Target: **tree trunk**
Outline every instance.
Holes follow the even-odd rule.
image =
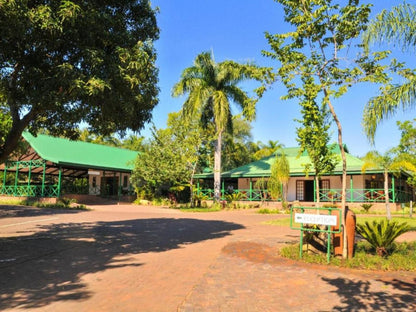
[[[319,180],[319,176],[317,175],[315,175],[315,179],[316,195],[316,207],[320,208],[320,193]]]
[[[222,131],[218,132],[218,136],[215,147],[214,156],[214,202],[219,202],[221,196],[220,192],[221,188],[221,155],[222,135]]]
[[[21,119],[19,117],[18,113],[12,114],[12,126],[10,130],[6,136],[5,141],[3,146],[0,146],[0,164],[6,161],[10,155],[15,151],[18,146],[22,133],[28,125],[33,119],[35,115],[33,108],[30,112]]]
[[[390,220],[392,219],[391,215],[389,203],[389,197],[388,180],[388,171],[386,168],[384,171],[384,185],[385,201],[386,211],[387,219]]]
[[[328,106],[338,129],[338,144],[340,149],[342,161],[342,184],[341,199],[342,219],[343,229],[343,247],[342,256],[345,260],[348,255],[347,237],[347,233],[345,229],[346,219],[346,192],[347,170],[347,165],[345,151],[343,144],[342,137],[342,127],[340,122],[330,101],[328,99]],[[325,96],[328,96],[326,89],[324,89]]]

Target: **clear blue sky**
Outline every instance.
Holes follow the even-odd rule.
[[[258,65],[276,67],[278,63],[261,55],[261,50],[270,50],[264,35],[265,30],[271,33],[282,33],[290,30],[283,19],[283,11],[280,5],[272,0],[153,0],[151,5],[160,9],[157,19],[161,30],[160,38],[155,45],[158,55],[157,65],[159,69],[159,103],[153,112],[153,121],[157,128],[165,128],[168,112],[179,111],[185,98],[171,98],[171,89],[180,78],[181,72],[187,67],[191,66],[196,55],[204,51],[213,51],[217,63],[229,59],[239,62],[253,62]],[[300,125],[293,119],[300,118],[299,107],[296,102],[283,101],[279,98],[286,93],[285,87],[276,83],[264,95],[257,105],[257,118],[252,124],[253,141],[277,140],[287,147],[297,146],[296,137],[296,128]],[[335,108],[343,127],[344,141],[353,155],[362,156],[374,147],[370,146],[363,133],[361,123],[363,107],[371,96],[375,96],[377,88],[366,86],[350,88],[349,93],[335,102]],[[381,124],[377,132],[375,149],[382,152],[398,144],[400,136],[395,120],[409,120],[415,118],[415,110],[401,113]],[[400,3],[402,1],[380,1],[374,0],[373,15],[384,9]],[[336,141],[336,132],[334,127],[333,132],[333,141]],[[145,130],[140,134],[148,136],[150,131]]]

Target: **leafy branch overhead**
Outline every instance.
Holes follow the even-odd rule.
[[[28,129],[33,133],[45,128],[53,135],[61,135],[73,138],[77,136],[77,129],[80,122],[85,122],[90,126],[89,130],[97,134],[106,135],[116,132],[123,134],[127,129],[138,130],[142,129],[145,123],[151,120],[151,113],[158,100],[156,56],[152,41],[158,39],[159,31],[156,22],[156,13],[145,0],[97,1],[18,1],[0,0],[0,110],[12,120],[7,128],[2,127],[0,135],[4,140],[0,146],[0,161],[4,160],[16,146],[23,130]]]

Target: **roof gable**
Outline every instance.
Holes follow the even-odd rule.
[[[23,137],[41,158],[59,165],[63,165],[95,169],[130,171],[135,167],[133,163],[139,152],[114,147],[79,141],[74,141],[66,139],[39,134],[36,137],[27,132],[23,132]]]

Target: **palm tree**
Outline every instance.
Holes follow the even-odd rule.
[[[258,146],[261,148],[255,152],[253,156],[254,159],[257,160],[271,155],[277,151],[279,149],[283,148],[284,146],[284,144],[280,143],[277,141],[269,140],[267,144],[263,144],[262,142],[259,142]]]
[[[386,42],[399,45],[404,50],[409,50],[416,47],[416,23],[413,22],[416,18],[416,6],[404,3],[395,7],[390,11],[384,10],[370,23],[367,30],[363,36],[363,43],[367,50],[371,44]],[[398,72],[402,77],[405,82],[401,84],[393,84],[389,82],[381,88],[381,93],[377,96],[372,98],[366,106],[364,110],[363,122],[364,130],[368,138],[373,142],[377,126],[383,120],[395,114],[400,108],[405,109],[416,106],[416,77],[415,72],[408,70]]]
[[[413,172],[416,172],[415,166],[409,162],[399,157],[393,157],[393,150],[389,150],[383,155],[376,151],[369,152],[365,155],[363,159],[364,163],[361,169],[364,174],[367,169],[382,169],[384,177],[384,189],[387,220],[391,220],[391,215],[389,203],[389,190],[388,186],[389,172],[393,171],[397,171],[402,169],[406,169]]]
[[[249,64],[240,64],[233,61],[225,61],[217,64],[209,52],[204,52],[197,56],[192,67],[187,68],[183,71],[180,81],[175,84],[173,88],[173,96],[177,96],[188,94],[182,109],[184,115],[189,117],[199,115],[202,123],[205,128],[212,124],[215,129],[216,141],[214,155],[214,200],[218,202],[220,198],[221,151],[222,141],[222,136],[225,130],[230,130],[232,118],[230,100],[242,108],[242,115],[248,120],[253,120],[255,116],[255,105],[265,90],[264,82],[271,83],[273,79],[273,75],[270,68],[264,68]],[[257,97],[251,97],[237,86],[241,81],[250,79],[253,79],[262,83],[262,86],[255,90]]]

